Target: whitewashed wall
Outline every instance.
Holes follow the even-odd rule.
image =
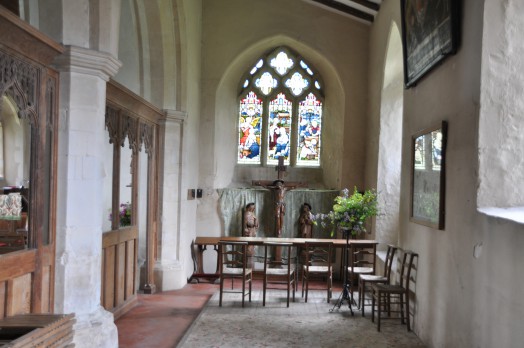
[[[461,20],[461,45],[456,55],[449,58],[412,88],[404,91],[400,226],[399,234],[401,247],[414,250],[419,253],[416,293],[414,332],[430,347],[519,347],[524,340],[524,333],[519,324],[524,313],[524,283],[517,275],[519,265],[523,264],[524,230],[522,225],[505,220],[487,217],[477,212],[479,145],[479,107],[491,101],[480,101],[483,18],[490,22],[492,15],[484,10],[482,1],[464,0]],[[442,120],[449,121],[446,184],[446,226],[444,230],[437,230],[409,222],[410,166],[410,138],[412,134]],[[385,0],[371,32],[370,99],[370,110],[381,104],[380,96],[386,53],[386,44],[392,21],[400,27],[400,9],[398,1]],[[371,113],[370,125],[375,128],[379,123],[378,112]],[[377,139],[378,129],[370,128],[371,139]],[[376,172],[368,171],[367,180],[376,180]],[[491,4],[498,6],[505,2],[492,0]],[[375,158],[370,157],[369,167],[374,167]],[[507,54],[502,51],[494,51],[495,56]],[[376,142],[371,146],[379,148]]]

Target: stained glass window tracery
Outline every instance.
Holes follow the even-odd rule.
[[[317,167],[321,164],[321,131],[323,103],[323,92],[321,78],[307,62],[288,48],[280,47],[273,50],[258,60],[246,74],[242,80],[238,129],[238,151],[237,160],[238,164],[277,165],[279,157],[283,156],[285,165]],[[267,126],[263,126],[263,122],[267,122]]]
[[[297,96],[301,94],[302,94],[303,90],[309,86],[309,84],[308,80],[303,77],[300,73],[296,72],[291,76],[291,78],[286,80],[285,83],[286,87],[287,87],[291,90],[293,94]]]

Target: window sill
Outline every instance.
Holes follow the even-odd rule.
[[[524,207],[499,208],[495,207],[487,207],[485,208],[478,208],[478,211],[488,216],[500,218],[516,222],[524,225]]]

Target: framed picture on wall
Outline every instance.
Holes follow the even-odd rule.
[[[459,29],[458,20],[460,1],[456,0],[401,0],[402,30],[402,35],[404,59],[404,75],[406,88],[413,86],[423,76],[448,56],[456,52],[458,44],[458,33]]]
[[[411,198],[410,221],[434,228],[439,229],[444,229],[445,202],[445,159],[447,136],[447,122],[444,121],[439,124],[412,135],[411,154],[412,158],[411,175]]]

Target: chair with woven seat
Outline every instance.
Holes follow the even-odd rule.
[[[351,304],[355,303],[354,298],[354,292],[355,288],[358,288],[358,280],[361,275],[374,275],[376,272],[376,243],[372,243],[362,242],[363,243],[352,242],[349,247],[348,264],[347,270],[348,274],[347,278],[349,287],[350,298]]]
[[[249,302],[251,302],[252,282],[252,269],[247,267],[248,254],[247,252],[248,242],[219,241],[219,251],[220,255],[219,259],[220,281],[220,289],[219,306],[222,306],[223,293],[242,293],[242,307],[244,307],[245,301],[245,296],[249,295]],[[234,288],[234,280],[241,280],[242,284],[241,290]],[[224,283],[227,279],[231,279],[231,289],[224,289]],[[248,289],[246,292],[246,283],[248,285]]]
[[[291,261],[291,251],[292,243],[276,242],[264,242],[264,262],[263,285],[263,306],[265,306],[267,289],[283,290],[287,290],[287,307],[289,307],[290,293],[293,292],[293,303],[295,300],[296,276],[295,267]],[[287,257],[287,264],[285,264],[280,260],[271,260],[270,249],[274,248],[281,248],[281,250]],[[287,285],[285,289],[280,286],[282,285]]]
[[[328,304],[332,295],[332,258],[333,242],[306,242],[304,250],[305,256],[305,260],[302,269],[302,298],[305,292],[305,302],[308,302],[308,296],[310,280],[316,277],[322,277],[326,279],[326,287],[321,290],[327,290],[327,300]]]
[[[362,316],[364,316],[364,306],[371,306],[371,304],[366,304],[365,301],[366,300],[365,295],[371,284],[376,284],[380,283],[389,284],[390,282],[390,276],[395,254],[398,248],[397,246],[393,245],[388,245],[386,255],[384,266],[384,270],[383,275],[373,274],[361,274],[359,278],[358,289],[359,297],[358,306],[361,310]]]
[[[418,254],[411,251],[404,251],[402,259],[402,264],[400,272],[398,284],[374,284],[371,286],[372,300],[372,320],[374,323],[375,311],[378,310],[377,330],[380,331],[382,315],[383,310],[387,312],[390,319],[392,311],[400,314],[401,323],[407,322],[407,331],[411,330],[410,324],[409,311],[410,285],[411,281],[413,281],[412,272],[414,268],[414,260],[418,258]]]

